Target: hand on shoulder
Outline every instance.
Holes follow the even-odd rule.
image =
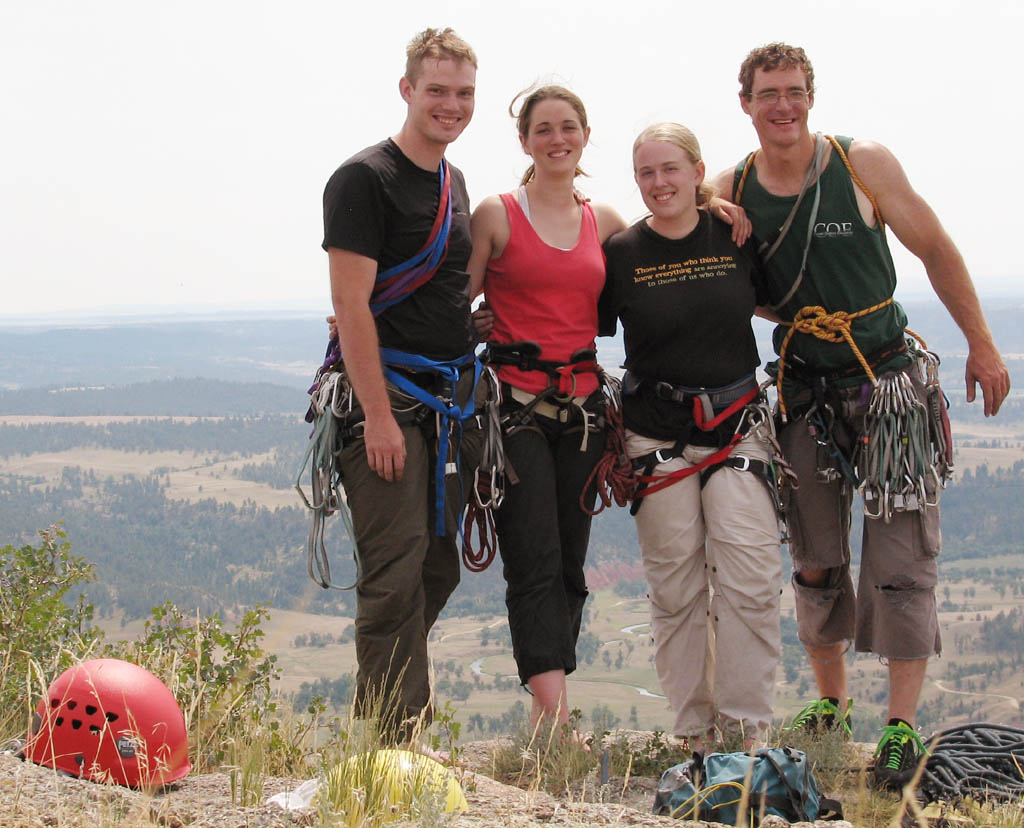
[[[717,191],[717,196],[722,199],[731,201],[734,172],[734,168],[729,168],[720,172],[710,179],[708,183]]]
[[[602,243],[611,236],[626,229],[628,225],[617,211],[609,205],[601,203],[597,204],[591,204],[595,217],[599,237]]]

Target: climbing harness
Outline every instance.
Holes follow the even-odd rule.
[[[311,578],[323,588],[351,589],[358,584],[361,572],[358,548],[337,460],[346,444],[362,437],[364,423],[356,407],[356,401],[342,368],[340,348],[336,339],[332,339],[324,362],[318,370],[310,391],[311,399],[306,419],[315,425],[294,485],[305,506],[313,513],[311,527],[307,540],[307,567]],[[466,405],[459,405],[455,399],[460,377],[466,369],[474,371],[473,387],[480,377],[481,366],[472,353],[456,360],[438,361],[388,348],[381,348],[381,358],[392,401],[392,412],[399,426],[422,425],[433,412],[437,439],[437,459],[434,471],[435,495],[435,534],[445,535],[445,476],[459,473],[459,453],[463,424],[474,417],[474,399],[471,391]],[[337,587],[331,580],[329,563],[324,542],[324,520],[336,512],[340,512],[351,540],[356,568],[356,582],[347,587]],[[432,394],[414,381],[415,376],[428,374],[439,387],[439,394]],[[302,489],[302,478],[308,465],[310,472],[310,498]]]
[[[452,361],[438,361],[388,348],[381,348],[381,355],[386,379],[436,414],[438,443],[435,470],[435,535],[445,536],[445,478],[447,474],[459,474],[459,449],[464,421],[474,416],[475,403],[472,391],[479,379],[483,367],[473,353]],[[437,396],[420,387],[407,375],[393,369],[401,367],[416,372],[428,372],[442,381],[444,390]],[[456,390],[460,377],[460,372],[471,366],[474,373],[474,380],[465,406],[460,406],[456,400]],[[450,436],[454,431],[454,441]]]
[[[605,447],[604,452],[592,471],[580,494],[579,502],[581,510],[593,516],[598,514],[614,502],[621,507],[628,505],[636,494],[638,482],[633,472],[633,464],[627,453],[621,401],[621,381],[601,371],[599,375],[606,400],[605,415],[606,424]],[[586,494],[592,486],[596,489],[598,502],[593,510],[586,506]]]
[[[779,349],[778,374],[778,403],[783,423],[787,423],[788,415],[783,392],[783,383],[786,366],[786,354],[793,334],[798,332],[811,335],[821,340],[836,343],[845,341],[849,345],[862,369],[874,386],[877,382],[874,371],[852,336],[852,322],[856,319],[880,310],[892,304],[894,300],[891,296],[886,300],[856,312],[835,311],[830,313],[823,306],[806,306],[798,311],[792,322],[781,322],[780,324],[789,328],[784,337]]]
[[[752,374],[730,385],[715,389],[695,387],[673,386],[667,383],[654,383],[654,393],[661,398],[682,404],[692,403],[694,425],[703,432],[710,432],[734,415],[742,411],[732,435],[726,444],[694,465],[660,475],[654,475],[654,469],[659,465],[681,456],[688,443],[688,436],[679,440],[670,448],[660,449],[633,459],[637,482],[631,512],[635,516],[639,510],[643,498],[692,475],[702,473],[707,469],[727,463],[735,468],[757,471],[762,462],[755,458],[729,459],[737,445],[751,428],[770,419],[764,411],[759,412],[756,405],[748,412],[748,407],[763,394]],[[624,379],[623,392],[628,395],[636,393],[641,381],[628,372]]]
[[[908,340],[911,352],[917,359],[925,379],[925,403],[920,399],[911,377],[904,371],[884,376],[877,382],[870,399],[858,450],[856,471],[867,517],[890,522],[895,512],[920,510],[937,505],[937,493],[951,479],[953,468],[949,424],[945,401],[938,383],[938,356]]]
[[[785,493],[787,489],[795,490],[799,488],[798,478],[790,463],[785,459],[777,437],[774,417],[767,399],[766,390],[773,384],[770,379],[760,385],[758,397],[743,410],[737,429],[747,437],[753,437],[768,446],[771,455],[769,461],[734,453],[721,462],[700,470],[700,484],[702,489],[706,486],[712,475],[723,467],[754,473],[766,486],[771,497],[779,524],[780,534],[783,543],[788,542],[788,529],[785,519]]]
[[[596,359],[596,351],[592,348],[584,348],[573,353],[566,362],[540,359],[541,347],[535,342],[524,341],[511,343],[489,343],[481,356],[482,361],[490,365],[515,367],[522,371],[541,371],[549,377],[548,387],[536,394],[505,383],[504,390],[509,400],[519,405],[502,416],[503,433],[507,437],[522,428],[536,428],[532,421],[534,413],[564,424],[568,423],[573,409],[578,411],[583,420],[580,452],[586,451],[590,432],[599,430],[605,425],[601,414],[584,408],[587,397],[576,396],[576,375],[582,373],[602,374],[602,370]]]
[[[1024,796],[1024,729],[991,723],[969,723],[938,732],[926,742],[930,752],[918,789],[919,795],[927,801],[955,802],[968,797],[1001,801],[1016,800]]]
[[[503,450],[503,437],[524,428],[536,428],[531,417],[538,415],[567,424],[573,408],[578,409],[583,418],[581,452],[586,450],[589,432],[602,424],[601,417],[583,407],[587,398],[575,396],[576,374],[589,371],[603,376],[593,348],[578,351],[565,363],[540,359],[541,347],[533,342],[510,343],[489,343],[481,355],[488,390],[487,401],[478,418],[484,433],[481,461],[475,471],[472,492],[461,525],[463,563],[470,572],[482,572],[493,562],[499,545],[492,511],[501,505],[507,485],[515,485],[519,481]],[[540,370],[549,376],[549,385],[537,395],[499,381],[492,366],[511,365],[523,371]],[[515,407],[502,413],[505,401],[516,403]],[[477,550],[473,550],[475,529]]]

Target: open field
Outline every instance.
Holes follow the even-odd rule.
[[[268,460],[269,454],[255,454],[244,457],[225,457],[212,452],[178,451],[133,452],[102,448],[84,447],[71,450],[14,456],[0,461],[0,473],[42,479],[37,485],[42,489],[59,481],[64,467],[78,467],[84,470],[92,470],[99,479],[120,479],[127,475],[141,477],[156,473],[167,478],[169,485],[167,496],[174,499],[196,501],[207,498],[239,504],[251,500],[270,509],[300,505],[299,496],[291,489],[276,489],[266,484],[241,479],[234,473],[244,465]]]
[[[255,454],[243,457],[212,452],[178,451],[140,452],[88,447],[70,450],[13,456],[0,460],[0,473],[39,478],[41,488],[59,481],[63,467],[79,467],[84,470],[91,470],[101,479],[112,477],[117,479],[129,474],[143,476],[158,472],[169,480],[168,496],[192,502],[207,498],[240,504],[247,499],[270,509],[300,505],[300,501],[293,489],[277,489],[265,484],[240,479],[235,473],[245,464],[264,462],[270,454]],[[1018,426],[986,422],[975,424],[953,424],[955,439],[955,464],[958,471],[987,464],[992,469],[1012,466],[1016,461],[1024,459],[1024,436]],[[168,418],[122,417],[37,417],[26,415],[0,417],[0,423],[89,423],[97,425],[135,420]],[[197,418],[174,418],[189,423]]]

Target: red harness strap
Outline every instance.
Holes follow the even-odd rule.
[[[704,469],[722,462],[729,456],[735,447],[742,439],[743,435],[737,432],[726,445],[705,458],[698,464],[661,475],[637,475],[636,478],[639,485],[634,495],[635,500],[659,491],[676,482],[699,472]],[[699,399],[694,399],[694,422],[701,431],[710,431],[757,398],[760,389],[755,388],[735,401],[711,420],[705,420],[704,411]]]

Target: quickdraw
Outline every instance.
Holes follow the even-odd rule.
[[[324,362],[317,371],[310,393],[311,399],[305,420],[315,425],[296,478],[295,487],[307,509],[313,513],[310,532],[307,538],[307,567],[311,578],[322,588],[351,589],[358,584],[361,571],[359,552],[337,460],[346,442],[361,436],[361,423],[350,423],[356,403],[351,388],[338,367],[341,363],[340,347],[336,338],[331,339]],[[475,414],[472,392],[466,406],[459,406],[454,399],[461,371],[472,364],[474,372],[474,387],[482,367],[472,354],[453,361],[442,362],[382,347],[381,358],[394,400],[392,411],[400,426],[420,422],[432,411],[435,415],[438,444],[435,471],[435,533],[445,535],[445,476],[459,471],[459,451],[463,422]],[[336,512],[341,514],[351,541],[356,569],[356,582],[347,587],[339,587],[331,581],[329,562],[324,542],[324,520]],[[444,391],[440,397],[433,396],[395,367],[415,372],[430,371],[442,380]],[[302,489],[302,477],[308,465],[310,469],[311,497]]]
[[[341,450],[338,431],[339,425],[352,410],[353,394],[340,372],[326,371],[322,367],[318,372],[311,394],[310,406],[305,419],[315,424],[296,479],[295,488],[307,509],[312,512],[311,526],[306,543],[308,573],[312,580],[324,589],[331,588],[349,590],[358,585],[361,569],[351,515],[340,479],[336,459]],[[332,582],[329,562],[324,541],[325,519],[339,511],[353,545],[353,557],[356,568],[356,581],[348,587],[338,587]],[[310,469],[311,495],[308,499],[300,482],[308,464]]]
[[[854,467],[854,458],[848,454],[835,438],[835,429],[836,419],[835,410],[831,404],[824,401],[824,393],[821,400],[813,403],[806,413],[807,430],[817,445],[817,455],[815,477],[817,481],[826,484],[842,479],[856,488],[860,481]]]
[[[887,376],[878,381],[870,399],[858,455],[857,475],[860,479],[859,488],[864,499],[864,516],[890,522],[895,512],[920,510],[937,504],[937,492],[945,487],[953,472],[949,423],[944,398],[938,383],[938,357],[926,350],[914,347],[913,352],[922,364],[926,390],[926,403],[921,401],[910,377],[904,371]]]

